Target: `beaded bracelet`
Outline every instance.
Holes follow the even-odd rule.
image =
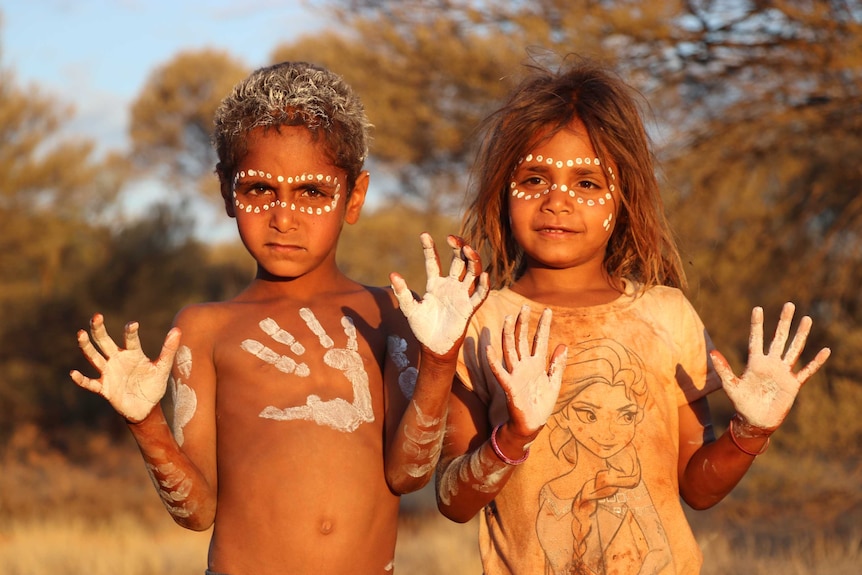
[[[505,463],[509,465],[517,465],[521,464],[527,460],[530,451],[529,448],[525,449],[524,454],[520,459],[512,459],[503,454],[496,440],[496,436],[498,431],[503,424],[499,424],[493,428],[491,435],[491,446],[496,455]]]
[[[762,447],[758,452],[753,452],[743,447],[738,441],[734,432],[734,421],[736,417],[730,418],[729,427],[729,434],[732,441],[737,448],[741,451],[751,456],[755,457],[764,453],[768,449],[770,442],[770,437],[766,437],[768,438]]]

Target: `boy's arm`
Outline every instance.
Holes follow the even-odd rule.
[[[420,489],[430,480],[438,459],[445,429],[449,390],[454,379],[458,355],[470,318],[487,296],[489,290],[487,273],[482,272],[479,256],[459,238],[449,235],[448,242],[453,254],[448,275],[441,276],[438,256],[431,236],[424,232],[420,238],[422,242],[427,277],[426,292],[421,300],[416,299],[401,276],[395,273],[390,276],[394,293],[416,339],[420,344],[419,368],[409,403],[403,413],[392,442],[386,446],[385,461],[386,476],[391,488],[398,493],[407,493]]]
[[[147,469],[166,507],[176,522],[189,529],[204,530],[212,524],[215,514],[215,482],[208,479],[180,447],[170,428],[160,403],[166,391],[172,364],[186,356],[187,348],[180,348],[181,330],[176,326],[167,334],[160,356],[153,362],[143,353],[138,335],[138,323],[132,322],[125,326],[125,348],[120,348],[107,333],[102,315],[96,314],[91,321],[91,335],[82,330],[78,334],[78,341],[83,353],[100,374],[99,379],[91,379],[74,369],[69,375],[81,387],[103,396],[126,421],[140,449]],[[185,366],[174,366],[175,375],[186,370]],[[211,476],[214,481],[214,458]],[[176,379],[172,378],[171,385],[176,386]]]
[[[824,363],[831,353],[828,348],[821,349],[813,360],[797,373],[793,373],[793,367],[801,355],[811,327],[811,320],[808,316],[802,318],[796,333],[785,353],[785,349],[794,312],[793,303],[786,303],[783,308],[774,338],[766,354],[763,349],[763,310],[757,306],[752,312],[748,365],[740,378],[735,376],[723,355],[714,350],[710,354],[725,391],[737,412],[731,420],[728,428],[720,438],[713,440],[708,406],[705,398],[680,409],[680,491],[684,500],[695,509],[709,508],[723,499],[735,486],[748,470],[756,457],[767,449],[770,436],[784,421],[801,387]]]
[[[516,319],[508,315],[504,322],[502,344],[502,360],[489,345],[487,352],[490,368],[506,394],[509,419],[489,432],[487,409],[474,394],[457,383],[451,393],[448,429],[437,472],[437,498],[439,511],[454,521],[467,522],[499,493],[516,467],[528,458],[530,445],[550,417],[560,389],[568,351],[563,345],[557,346],[548,363],[548,353],[551,313],[547,308],[541,316],[532,348],[527,341],[529,309],[526,305]]]

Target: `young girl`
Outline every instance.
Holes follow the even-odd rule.
[[[486,574],[698,573],[703,559],[683,512],[679,497],[696,510],[713,506],[732,490],[783,421],[801,385],[827,360],[829,349],[822,350],[803,370],[793,373],[812,324],[805,316],[785,353],[794,307],[786,303],[768,354],[763,352],[763,311],[756,307],[752,313],[749,364],[741,378],[735,377],[724,358],[714,349],[696,312],[680,290],[686,285],[678,254],[666,222],[643,123],[631,90],[615,76],[582,61],[557,74],[537,67],[490,120],[477,165],[475,198],[465,216],[465,240],[489,259],[492,293],[470,322],[450,400],[447,434],[438,468],[437,491],[439,509],[449,518],[464,523],[481,510],[480,549]],[[737,412],[723,436],[714,438],[706,396],[723,385]],[[539,325],[531,345],[526,338],[531,325]]]

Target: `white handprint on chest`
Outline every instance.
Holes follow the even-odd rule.
[[[353,401],[342,398],[324,400],[313,394],[307,397],[305,405],[282,407],[268,406],[259,413],[260,418],[284,421],[295,420],[310,421],[342,432],[352,432],[362,423],[374,421],[368,375],[358,350],[356,329],[351,317],[343,316],[341,321],[347,341],[344,348],[337,348],[311,310],[303,307],[299,312],[307,327],[318,339],[320,346],[324,348],[323,359],[326,365],[341,372],[351,384],[353,392]],[[311,373],[307,364],[287,355],[279,353],[257,340],[247,339],[241,343],[241,348],[283,372],[307,378]],[[276,321],[270,318],[266,318],[259,323],[260,329],[275,342],[287,346],[295,357],[302,356],[306,350],[293,335],[280,327]]]

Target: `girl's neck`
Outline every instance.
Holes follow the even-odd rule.
[[[547,305],[563,307],[587,307],[606,304],[616,300],[624,291],[623,282],[610,277],[603,268],[595,273],[585,273],[580,269],[574,268],[565,270],[533,267],[528,267],[522,276],[511,285],[511,290],[533,301]]]

